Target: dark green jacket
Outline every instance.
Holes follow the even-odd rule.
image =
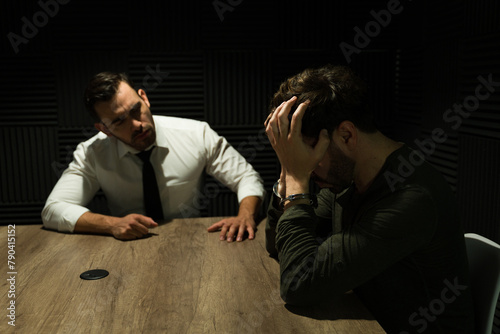
[[[298,305],[318,304],[350,290],[354,291],[388,333],[473,333],[473,312],[463,231],[459,221],[454,196],[442,175],[421,158],[417,152],[404,146],[391,154],[367,191],[361,195],[356,193],[354,185],[338,198],[329,189],[322,189],[318,195],[318,205],[316,209],[308,205],[295,205],[283,213],[278,209],[276,197],[269,207],[266,230],[267,248],[271,255],[278,256],[281,274],[281,296],[288,303]]]

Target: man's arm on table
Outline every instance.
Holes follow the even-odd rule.
[[[323,238],[332,233],[332,223],[334,218],[333,216],[332,208],[334,200],[334,195],[327,189],[322,189],[317,195],[317,206],[314,210],[316,214],[317,226],[316,232],[319,233],[318,237]],[[270,202],[267,212],[267,219],[265,231],[266,233],[266,249],[271,257],[278,258],[278,252],[276,248],[276,228],[279,220],[283,214],[283,210],[279,205],[280,199],[273,194],[272,199]],[[313,220],[311,217],[311,224],[313,224]],[[335,233],[341,231],[333,231]]]
[[[43,223],[46,228],[64,232],[76,232],[113,235],[116,239],[133,239],[141,237],[148,233],[148,228],[158,226],[151,218],[136,214],[132,214],[121,218],[92,213],[85,207],[94,196],[99,189],[100,185],[95,174],[95,169],[92,163],[94,157],[85,143],[80,143],[74,153],[74,159],[61,176],[48,198],[41,215]]]
[[[219,221],[208,228],[209,233],[220,229],[220,240],[226,240],[231,243],[233,240],[242,241],[245,232],[248,232],[249,239],[254,239],[256,223],[255,219],[265,194],[262,180],[260,176],[246,160],[243,156],[230,145],[225,138],[220,136],[205,123],[202,142],[205,146],[205,153],[207,157],[207,165],[206,169],[207,173],[236,193],[240,203],[238,215]]]
[[[416,188],[393,194],[379,201],[377,206],[371,208],[354,224],[345,228],[342,232],[334,234],[324,241],[319,241],[315,232],[317,219],[313,209],[307,205],[298,205],[287,209],[278,222],[277,227],[276,247],[279,254],[281,278],[281,295],[288,304],[305,305],[318,302],[352,289],[367,281],[398,261],[412,253],[430,239],[435,227],[436,210],[430,196],[425,192]]]
[[[82,214],[76,223],[74,230],[74,232],[112,235],[116,238],[122,240],[127,240],[141,238],[149,233],[149,229],[159,225],[151,218],[138,214],[130,214],[124,217],[116,217],[96,214],[89,211]]]
[[[247,196],[240,203],[239,211],[237,216],[224,219],[210,226],[207,231],[212,232],[221,230],[220,236],[220,240],[227,240],[228,242],[232,242],[236,234],[236,241],[242,241],[245,232],[248,232],[248,239],[254,239],[256,224],[255,219],[261,204],[261,199],[256,196]]]

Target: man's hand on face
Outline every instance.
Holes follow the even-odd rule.
[[[297,102],[297,97],[293,96],[290,100],[284,102],[278,107],[274,111],[265,122],[267,134],[270,142],[278,157],[282,167],[282,175],[286,175],[286,194],[308,192],[310,175],[323,158],[328,148],[330,141],[327,131],[324,129],[321,131],[316,145],[312,147],[304,142],[301,132],[302,123],[302,119],[309,104],[309,100],[300,104],[292,116],[291,125],[288,117],[292,107]]]
[[[141,238],[145,236],[149,233],[149,228],[153,228],[159,225],[151,218],[138,214],[130,214],[124,217],[117,218],[111,228],[111,232],[114,237],[121,240],[129,240]]]

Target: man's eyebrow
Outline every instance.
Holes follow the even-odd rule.
[[[121,115],[114,119],[111,123],[112,124],[117,123],[115,122],[121,121],[124,117],[124,116],[129,114],[132,112],[136,111],[141,108],[141,103],[142,102],[138,101],[130,108],[128,112],[125,112]]]
[[[136,110],[141,108],[141,102],[139,101],[137,102],[130,108],[129,112],[136,111]]]

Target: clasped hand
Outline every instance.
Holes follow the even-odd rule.
[[[286,177],[286,194],[301,192],[308,192],[309,179],[311,174],[323,158],[328,148],[330,141],[327,131],[324,128],[320,133],[317,143],[313,146],[305,143],[301,132],[303,116],[309,105],[309,101],[300,104],[292,116],[290,124],[289,119],[289,114],[293,105],[297,102],[297,97],[293,96],[290,100],[284,102],[279,106],[269,115],[264,124],[266,127],[266,133],[270,142],[278,157],[282,168],[281,175],[281,182]]]

